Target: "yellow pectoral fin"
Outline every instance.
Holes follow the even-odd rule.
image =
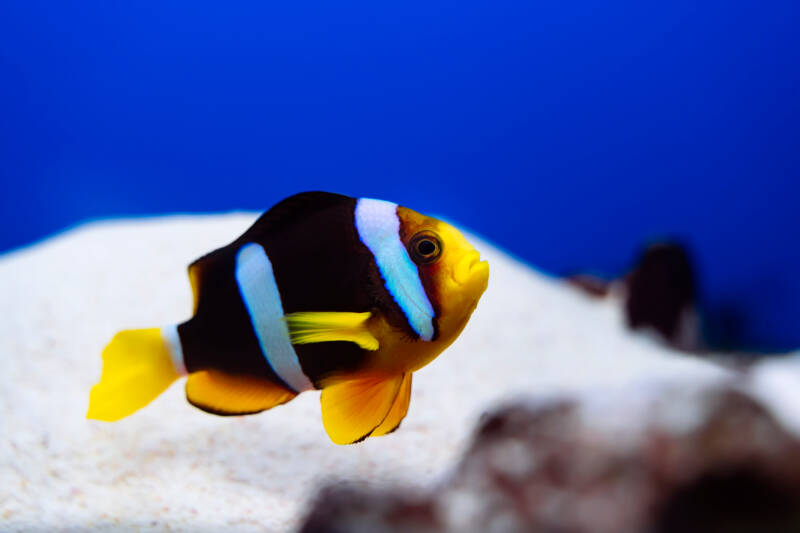
[[[412,373],[406,373],[403,377],[399,392],[388,414],[382,423],[374,430],[370,436],[382,436],[391,433],[397,429],[407,413],[409,406],[411,394]]]
[[[284,317],[288,327],[292,344],[302,344],[337,341],[343,341],[354,342],[364,349],[373,351],[378,349],[379,345],[378,341],[367,328],[367,323],[372,314],[368,312],[363,313],[341,312],[298,312],[289,314]]]
[[[186,384],[186,395],[189,402],[202,410],[219,415],[236,415],[251,414],[266,410],[289,401],[297,395],[282,386],[263,379],[246,376],[231,375],[220,371],[207,370],[193,373],[188,377]]]
[[[324,388],[321,394],[321,401],[323,425],[332,441],[337,444],[349,444],[361,441],[372,434],[388,417],[400,393],[404,375],[389,378],[383,377],[366,378],[341,382]]]

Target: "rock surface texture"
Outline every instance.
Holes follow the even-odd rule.
[[[800,532],[800,440],[782,428],[759,401],[732,385],[702,390],[666,389],[646,403],[646,420],[637,428],[622,429],[601,412],[567,400],[536,406],[520,402],[497,410],[482,421],[471,446],[455,472],[444,485],[424,496],[408,492],[380,493],[332,488],[323,491],[303,530],[307,532],[403,531],[452,531],[503,532],[532,531],[589,533],[640,532]]]
[[[191,295],[185,267],[195,258],[234,239],[255,220],[254,214],[196,217],[170,217],[90,224],[0,258],[0,297],[4,318],[0,323],[0,531],[295,531],[310,516],[306,529],[339,527],[335,517],[320,524],[310,503],[322,487],[334,487],[325,493],[346,501],[350,491],[388,493],[401,486],[407,493],[388,502],[370,494],[357,503],[378,521],[395,529],[481,527],[483,531],[508,531],[538,523],[550,531],[576,531],[590,523],[596,532],[620,523],[640,527],[658,513],[678,520],[693,501],[693,487],[715,486],[715,477],[703,473],[719,457],[735,465],[756,464],[767,481],[757,483],[746,468],[735,470],[757,494],[772,488],[776,469],[789,486],[796,456],[792,435],[800,429],[796,364],[792,358],[753,369],[741,392],[718,388],[742,381],[737,373],[714,363],[673,352],[627,330],[618,304],[594,299],[542,275],[484,243],[474,242],[491,266],[490,286],[459,341],[415,376],[409,414],[396,433],[344,448],[330,443],[321,424],[318,393],[304,393],[290,403],[255,416],[218,418],[193,408],[185,400],[181,381],[135,415],[114,424],[85,420],[88,392],[101,373],[100,351],[117,330],[182,322],[190,315]],[[732,426],[723,420],[704,429],[694,407],[710,387],[721,400],[701,402],[712,411],[731,408],[740,421]],[[318,501],[348,521],[353,512],[321,496]],[[720,436],[740,434],[750,439],[734,446]],[[683,432],[659,430],[658,415]]]

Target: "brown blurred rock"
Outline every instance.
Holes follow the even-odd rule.
[[[566,282],[591,296],[598,298],[607,297],[611,289],[611,282],[599,277],[588,274],[575,274],[565,278]]]
[[[442,531],[445,526],[438,517],[432,499],[426,495],[413,496],[409,493],[375,492],[345,484],[327,487],[320,492],[313,509],[301,530],[305,533],[370,533],[386,529],[398,533],[422,533]]]
[[[521,404],[505,407],[485,418],[477,430],[474,441],[455,473],[437,490],[427,495],[385,494],[331,487],[322,493],[303,530],[307,532],[391,531],[562,532],[566,533],[643,532],[800,532],[800,440],[780,427],[761,403],[735,388],[727,386],[707,391],[668,390],[646,405],[641,423],[628,423],[625,404],[605,411],[611,418],[595,417],[580,403],[566,401],[540,406]]]

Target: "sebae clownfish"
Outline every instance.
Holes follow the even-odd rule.
[[[390,202],[323,192],[305,192],[285,199],[266,212],[237,240],[196,260],[187,269],[194,296],[194,315],[179,325],[118,332],[104,350],[101,380],[91,390],[87,418],[115,422],[146,405],[182,375],[187,375],[185,390],[188,402],[202,410],[219,415],[253,414],[287,402],[303,391],[319,389],[323,424],[333,443],[348,444],[395,431],[406,414],[410,401],[412,373],[429,363],[460,335],[488,284],[489,266],[461,233],[451,225]]]

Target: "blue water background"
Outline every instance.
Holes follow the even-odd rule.
[[[585,270],[609,277],[625,272],[642,242],[667,236],[681,238],[691,247],[700,279],[707,331],[713,343],[733,347],[781,349],[800,347],[800,236],[797,209],[800,198],[800,3],[793,1],[547,2],[525,1],[466,2],[212,2],[147,0],[131,2],[5,0],[0,15],[0,251],[20,246],[86,219],[137,214],[263,209],[295,191],[318,189],[389,199],[424,212],[441,213],[475,230],[542,270],[559,275]]]

